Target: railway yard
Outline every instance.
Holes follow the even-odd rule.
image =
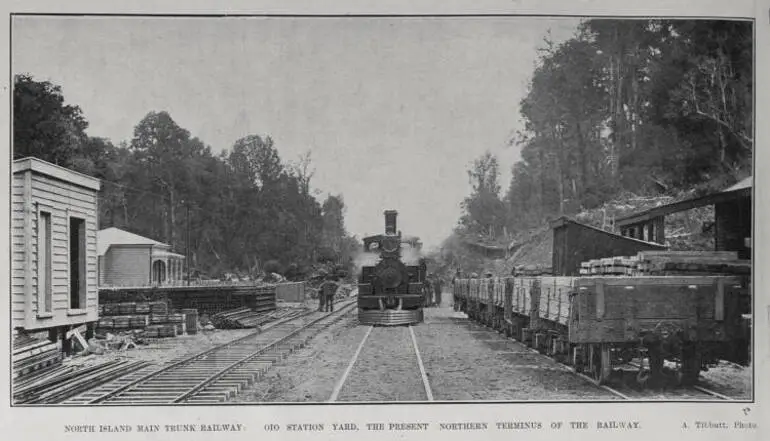
[[[455,311],[451,304],[452,294],[444,291],[442,307],[424,308],[424,322],[411,326],[375,327],[358,324],[356,297],[339,298],[335,312],[319,313],[311,300],[257,329],[225,329],[169,338],[154,339],[150,343],[116,351],[72,357],[64,361],[65,367],[107,361],[137,366],[110,380],[68,388],[66,381],[58,383],[57,393],[48,393],[45,400],[29,400],[27,404],[82,405],[295,403],[306,402],[338,402],[523,401],[616,401],[629,400],[702,401],[751,400],[751,368],[724,362],[701,374],[697,386],[679,386],[673,383],[643,390],[627,379],[635,377],[634,365],[622,366],[614,371],[612,381],[600,385],[592,379],[512,338],[471,320],[463,313]],[[36,383],[45,385],[42,373]],[[34,391],[35,382],[25,385]]]

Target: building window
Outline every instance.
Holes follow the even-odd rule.
[[[52,253],[51,212],[40,211],[38,218],[37,256],[38,270],[37,278],[38,282],[38,313],[52,313]]]
[[[86,243],[85,220],[80,218],[70,217],[69,230],[69,246],[70,253],[69,257],[70,265],[70,309],[83,309],[86,305],[87,286],[86,259]]]

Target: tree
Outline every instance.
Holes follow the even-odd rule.
[[[506,200],[510,228],[515,231],[541,223],[543,219],[597,206],[622,192],[652,194],[688,188],[723,188],[750,173],[753,142],[751,138],[752,23],[733,21],[681,20],[602,20],[583,21],[576,36],[558,45],[546,40],[531,81],[528,93],[518,106],[526,127],[515,142],[521,147],[521,161],[513,167]]]
[[[470,233],[482,233],[494,238],[501,232],[505,222],[505,207],[499,198],[500,186],[498,180],[498,165],[497,158],[488,151],[479,158],[475,160],[472,167],[468,171],[469,180],[472,187],[472,194],[463,201],[464,215],[460,222]]]
[[[30,75],[15,75],[13,98],[13,122],[14,126],[13,141],[14,159],[30,156],[63,166],[69,166],[87,138],[85,131],[88,125],[79,107],[65,104],[61,87],[46,81],[41,82],[33,80]]]

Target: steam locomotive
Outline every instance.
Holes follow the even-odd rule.
[[[365,325],[393,326],[420,323],[423,319],[423,307],[425,300],[424,285],[427,271],[426,262],[420,255],[422,245],[417,237],[402,237],[396,226],[397,213],[394,209],[385,211],[385,234],[364,237],[364,251],[377,258],[376,264],[362,267],[358,288],[359,323]]]

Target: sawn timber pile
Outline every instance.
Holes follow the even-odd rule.
[[[712,252],[698,251],[642,251],[635,256],[627,257],[623,256],[589,260],[581,264],[580,275],[616,275],[639,276],[692,275],[749,275],[751,271],[751,261],[739,259],[736,252],[716,251]]]

